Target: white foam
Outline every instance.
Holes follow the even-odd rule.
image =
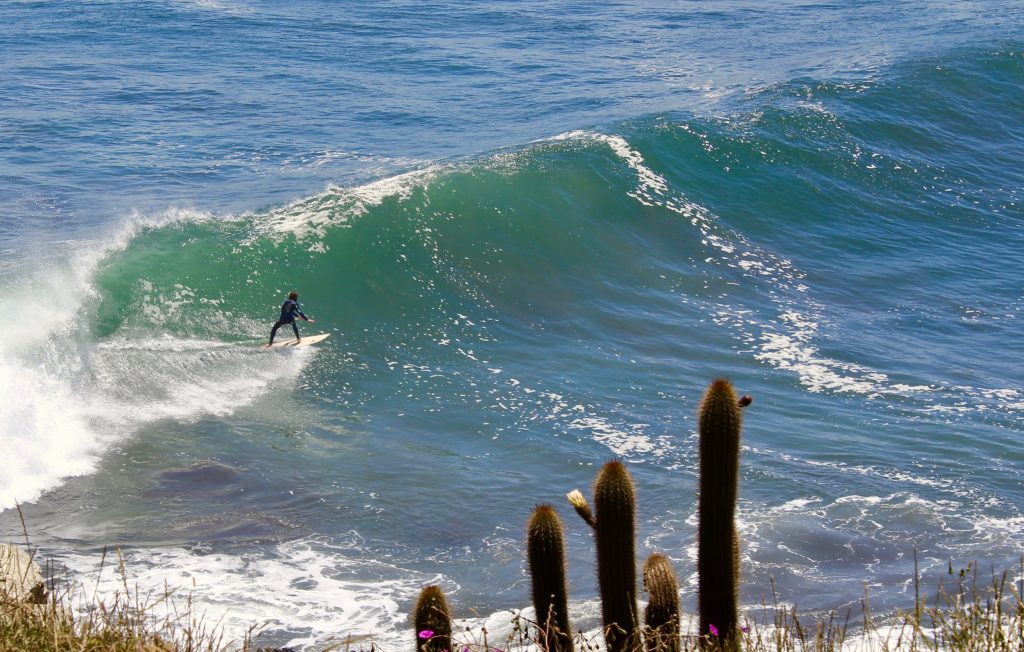
[[[443,577],[426,575],[373,560],[352,558],[353,548],[306,539],[281,544],[269,549],[240,554],[221,552],[204,553],[178,548],[130,550],[124,552],[128,588],[142,596],[162,597],[167,589],[175,590],[173,601],[154,603],[150,614],[166,619],[190,597],[196,613],[206,625],[216,625],[226,641],[241,642],[254,625],[258,631],[277,632],[276,638],[288,637],[283,646],[301,648],[347,637],[366,637],[383,649],[403,649],[412,629],[399,605],[411,603],[422,586],[443,581]],[[95,586],[99,599],[109,604],[124,591],[124,581],[111,559],[101,571],[99,556],[70,555],[63,560],[75,579],[91,593]],[[452,583],[446,583],[445,592],[452,592]]]
[[[174,209],[151,216],[131,215],[114,232],[97,241],[59,243],[30,256],[35,265],[13,269],[0,290],[0,311],[32,318],[31,326],[14,319],[0,323],[0,450],[6,451],[7,471],[0,475],[0,510],[11,508],[17,502],[31,502],[69,477],[92,472],[105,449],[154,420],[170,418],[188,421],[207,414],[226,415],[265,392],[276,379],[294,377],[309,356],[303,352],[272,362],[254,347],[225,347],[222,343],[200,342],[168,337],[132,337],[125,334],[97,345],[82,328],[89,300],[96,296],[90,282],[101,259],[126,246],[143,229],[211,219],[208,214]],[[161,304],[161,315],[171,314],[193,298],[183,285]]]
[[[1001,518],[989,515],[985,515],[978,518],[972,523],[977,541],[1012,541],[1016,547],[1024,546],[1024,516],[1018,515]]]
[[[83,413],[84,402],[67,375],[79,364],[76,358],[62,355],[57,340],[68,341],[82,304],[94,294],[88,281],[98,261],[110,248],[119,246],[123,239],[115,237],[108,247],[76,247],[68,243],[57,243],[45,251],[34,251],[24,257],[34,262],[33,268],[13,270],[0,294],[0,310],[5,314],[32,318],[29,326],[20,319],[8,319],[0,323],[0,412],[0,449],[6,453],[7,469],[0,477],[0,510],[13,507],[15,503],[35,500],[44,491],[56,485],[65,477],[87,473],[93,470],[98,452],[103,448],[105,435],[91,430]]]
[[[31,502],[66,477],[90,473],[94,468],[97,456],[104,446],[104,436],[89,429],[80,400],[63,383],[44,372],[6,359],[0,351],[0,435],[0,450],[4,450],[4,472],[0,474],[0,510],[11,508],[17,503]]]
[[[185,7],[190,8],[207,11],[214,11],[231,15],[246,15],[252,13],[253,8],[237,0],[174,0],[179,4]]]
[[[627,194],[645,206],[660,206],[689,220],[700,232],[701,242],[709,252],[706,262],[736,269],[755,281],[769,285],[767,294],[778,309],[774,317],[758,319],[742,307],[726,303],[718,305],[713,316],[716,322],[733,326],[748,345],[753,346],[755,359],[796,375],[808,391],[858,394],[871,398],[886,396],[910,398],[923,404],[921,410],[952,415],[998,410],[1014,413],[1024,412],[1024,402],[1019,388],[997,388],[953,387],[926,380],[914,383],[892,381],[886,372],[823,355],[817,342],[826,323],[826,309],[812,298],[803,273],[789,260],[760,249],[739,233],[722,228],[717,218],[706,208],[672,192],[666,179],[647,166],[642,155],[621,136],[584,131],[572,131],[553,137],[554,141],[580,140],[605,144],[637,174],[637,187]]]
[[[615,426],[606,419],[595,416],[588,416],[574,419],[567,426],[572,430],[584,430],[590,432],[593,439],[609,448],[615,455],[623,459],[634,460],[651,457],[656,458],[664,456],[671,450],[672,446],[670,439],[666,437],[655,439],[645,433],[646,424],[633,424],[627,429]]]
[[[797,461],[812,466],[829,468],[841,473],[851,473],[894,481],[903,484],[915,484],[941,490],[958,491],[958,487],[947,479],[941,478],[931,478],[902,471],[894,468],[870,465],[851,465],[839,462],[816,460],[798,460],[790,456],[780,454],[781,458],[793,461]]]
[[[579,433],[604,446],[617,457],[635,462],[666,457],[676,449],[673,438],[666,436],[653,436],[647,432],[650,426],[646,423],[616,423],[608,417],[593,413],[591,406],[570,399],[562,394],[523,386],[518,379],[509,379],[506,384],[510,387],[511,395],[497,403],[498,407],[522,414],[528,422],[543,418],[554,431],[562,427],[568,432]]]
[[[627,163],[638,175],[640,186],[638,190],[639,195],[630,195],[640,200],[646,199],[653,206],[654,200],[649,196],[649,192],[661,197],[669,190],[667,181],[644,164],[644,158],[637,150],[633,149],[623,137],[615,135],[609,135],[593,132],[578,130],[554,136],[551,140],[555,141],[576,140],[587,140],[603,143],[610,147],[615,154]]]
[[[35,244],[27,243],[22,257],[11,261],[11,268],[4,276],[4,285],[0,289],[0,311],[6,315],[27,316],[31,313],[32,323],[29,329],[19,321],[10,319],[0,322],[0,339],[8,356],[14,356],[27,351],[29,356],[54,336],[64,334],[79,322],[82,306],[95,296],[91,281],[99,262],[114,252],[122,250],[142,231],[149,228],[162,228],[181,223],[198,223],[211,219],[211,214],[175,207],[148,216],[134,211],[116,225],[92,239]]]
[[[776,321],[764,323],[750,322],[748,311],[742,311],[743,318],[736,325],[755,326],[762,330],[761,336],[747,336],[748,341],[760,343],[756,359],[798,374],[803,384],[813,391],[833,390],[842,392],[877,393],[886,377],[871,370],[839,362],[820,355],[818,348],[811,343],[822,320],[822,309],[807,296],[808,288],[802,281],[804,277],[790,261],[773,256],[756,248],[738,233],[721,230],[716,218],[704,207],[679,197],[672,197],[666,180],[645,165],[643,157],[621,137],[585,132],[569,132],[558,139],[583,138],[605,143],[638,174],[638,188],[629,195],[647,205],[658,205],[686,217],[701,231],[701,243],[716,255],[709,262],[717,260],[761,279],[786,292],[776,294],[774,300],[780,309]],[[729,311],[736,309],[722,306],[717,316],[728,322]]]
[[[822,500],[819,498],[801,498],[791,500],[783,504],[776,508],[779,511],[787,512],[792,511],[800,512],[805,510],[812,505],[819,504]]]
[[[426,188],[444,168],[440,166],[431,166],[424,168],[383,178],[363,185],[350,188],[330,187],[320,194],[299,200],[264,215],[249,215],[256,225],[255,237],[269,236],[278,238],[289,235],[301,238],[323,238],[329,228],[345,226],[350,220],[366,214],[370,208],[377,206],[389,198],[406,199],[417,189]],[[315,251],[322,253],[325,249],[321,243],[314,243]]]
[[[279,380],[296,377],[315,351],[311,349],[290,351],[289,355],[269,357],[255,343],[231,344],[185,340],[169,337],[129,341],[125,347],[117,340],[91,351],[87,362],[92,381],[88,388],[91,396],[89,413],[98,421],[120,425],[134,431],[148,423],[164,419],[190,422],[205,416],[225,416],[263,395]]]

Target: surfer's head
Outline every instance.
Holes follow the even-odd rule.
[[[291,291],[288,295],[288,299],[291,300],[297,300],[299,295],[297,291]]]

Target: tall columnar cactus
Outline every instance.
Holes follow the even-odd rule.
[[[738,490],[739,455],[742,420],[741,405],[730,382],[721,378],[712,382],[704,394],[699,410],[700,483],[698,508],[699,514],[698,539],[698,604],[701,635],[720,635],[724,642],[735,636],[738,617],[739,545],[734,521]]]
[[[680,614],[677,578],[667,557],[660,553],[652,553],[646,560],[643,570],[643,584],[649,598],[648,606],[645,611],[645,630],[647,652],[679,652],[681,643],[680,634]]]
[[[422,652],[438,652],[451,650],[451,621],[449,605],[440,587],[436,585],[431,585],[422,589],[414,610],[414,619],[416,635],[416,650]]]
[[[599,589],[601,594],[603,622],[608,652],[633,652],[639,639],[636,602],[635,521],[635,492],[630,474],[621,462],[613,461],[604,465],[595,482],[594,495],[596,515],[592,514],[582,495],[577,491],[570,493],[569,498],[577,512],[594,528],[597,552]]]
[[[548,652],[569,652],[573,649],[568,615],[568,602],[566,584],[563,525],[555,509],[550,504],[541,504],[534,509],[527,527],[527,554],[532,583],[532,596],[539,628],[539,647]]]

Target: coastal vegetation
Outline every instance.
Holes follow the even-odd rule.
[[[1014,576],[1008,571],[983,577],[974,565],[958,571],[949,565],[948,580],[926,596],[915,567],[913,603],[904,610],[874,616],[865,595],[858,611],[801,617],[795,608],[780,601],[772,586],[772,601],[757,611],[739,612],[739,541],[735,524],[743,411],[751,397],[738,398],[730,382],[718,379],[708,386],[698,410],[700,465],[698,507],[697,614],[684,614],[680,608],[678,579],[668,557],[652,552],[642,565],[642,586],[647,598],[643,605],[637,593],[635,542],[636,493],[627,466],[616,459],[603,465],[593,486],[594,510],[579,489],[566,494],[575,512],[593,529],[602,624],[595,632],[574,628],[570,620],[563,523],[554,505],[537,505],[526,524],[526,554],[532,589],[533,613],[511,612],[508,632],[496,637],[485,628],[461,625],[452,616],[457,613],[439,585],[424,586],[414,607],[407,649],[428,652],[590,651],[627,652],[733,651],[740,652],[802,652],[954,650],[1024,651],[1024,559]],[[279,649],[259,645],[259,622],[239,641],[225,641],[215,623],[206,623],[189,596],[169,586],[156,596],[133,589],[119,553],[104,563],[116,566],[124,590],[104,599],[52,571],[45,573],[21,547],[4,544],[0,558],[0,651],[218,652],[230,650],[273,652]],[[371,635],[347,636],[341,631],[337,640],[319,642],[315,650],[386,651]]]
[[[789,652],[828,652],[967,651],[1018,652],[1024,648],[1024,608],[1019,589],[1005,572],[986,579],[974,566],[949,572],[949,585],[940,588],[929,598],[920,594],[906,609],[892,614],[871,615],[866,599],[861,602],[864,611],[853,621],[848,614],[834,613],[825,618],[801,617],[794,608],[775,603],[747,613],[733,642],[696,634],[697,623],[693,614],[682,614],[682,634],[675,649],[684,651]],[[67,583],[64,589],[47,593],[45,604],[24,604],[0,596],[0,652],[269,652],[275,648],[260,644],[258,623],[242,641],[225,641],[214,625],[203,622],[186,594],[169,590],[148,598],[126,588],[110,601],[90,596],[83,586]],[[453,618],[452,650],[456,652],[525,652],[543,649],[543,630],[535,620],[510,612],[511,632],[497,638],[483,628],[462,626]],[[414,649],[428,649],[437,632],[411,627],[408,647],[393,650],[377,645],[371,637],[347,638],[340,632],[337,640],[322,642],[310,649],[315,652],[403,652]],[[601,632],[576,632],[567,637],[574,651],[587,652],[605,649]],[[672,648],[649,647],[650,639],[634,652]]]

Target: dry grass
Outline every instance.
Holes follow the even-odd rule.
[[[1021,598],[1020,579],[1013,581],[1008,573],[994,574],[983,580],[974,566],[956,572],[950,566],[948,576],[928,600],[921,594],[920,583],[915,581],[915,600],[908,610],[882,616],[872,616],[866,596],[856,617],[851,612],[804,619],[794,609],[780,604],[773,594],[773,604],[764,604],[758,613],[748,613],[743,632],[731,641],[683,635],[678,650],[763,652],[990,651],[1024,652],[1024,603]],[[31,605],[16,603],[0,597],[0,651],[65,652],[217,652],[229,650],[256,651],[252,628],[242,641],[223,641],[215,623],[209,627],[197,613],[190,595],[179,596],[169,587],[156,594],[143,594],[131,588],[120,554],[104,564],[117,567],[122,589],[106,601],[80,584],[55,578],[50,568],[49,590],[45,604]],[[536,625],[516,612],[511,614],[511,632],[495,639],[485,629],[457,628],[453,633],[453,652],[527,651],[536,648]],[[315,648],[320,651],[405,652],[380,649],[370,640],[339,639]],[[604,650],[601,633],[579,633],[574,636],[575,649],[582,652]],[[409,650],[415,637],[410,624]],[[1018,576],[1024,578],[1024,559]]]
[[[770,605],[763,605],[759,613],[748,613],[742,632],[732,641],[685,634],[679,641],[679,651],[724,652],[916,652],[921,651],[1024,652],[1024,602],[1021,597],[1024,568],[1023,559],[1018,579],[1012,582],[1008,573],[994,574],[983,582],[973,565],[959,571],[949,568],[947,577],[929,600],[922,595],[919,579],[915,577],[915,600],[910,609],[883,616],[872,616],[866,595],[861,601],[858,615],[853,619],[853,609],[843,613],[831,613],[823,618],[801,618],[795,609],[781,605],[777,599]],[[498,640],[488,640],[487,630],[467,631],[453,635],[455,652],[515,652],[536,648],[536,624],[517,614],[512,614],[512,632]],[[582,652],[604,650],[603,637],[599,634],[579,633],[574,636],[574,648]],[[653,652],[642,647],[635,652]]]
[[[123,585],[110,600],[104,600],[94,593],[90,595],[84,586],[55,577],[51,567],[46,574],[49,578],[47,595],[43,604],[22,604],[0,596],[0,652],[15,651],[37,651],[41,652],[70,650],[116,652],[213,652],[224,648],[220,637],[197,617],[190,596],[177,600],[174,590],[166,589],[158,595],[144,594],[130,588],[121,556],[117,554],[117,567]]]

